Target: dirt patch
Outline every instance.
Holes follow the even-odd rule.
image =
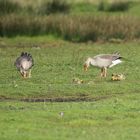
[[[102,100],[108,98],[112,97],[111,96],[107,96],[93,97],[86,96],[82,97],[81,96],[77,97],[60,97],[46,98],[22,98],[18,99],[14,98],[9,98],[2,96],[0,97],[0,101],[17,101],[32,102],[79,102],[83,101],[87,102],[94,101]]]

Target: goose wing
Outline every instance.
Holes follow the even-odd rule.
[[[96,58],[105,59],[106,60],[113,61],[121,58],[120,54],[100,54],[102,55],[97,55]]]
[[[108,67],[115,61],[121,58],[119,54],[101,54],[94,57],[95,62],[96,60],[97,66],[102,67]]]

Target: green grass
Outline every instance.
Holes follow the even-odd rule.
[[[116,39],[112,36],[105,42],[99,39],[95,44],[88,38],[94,35],[88,36],[86,43],[74,43],[62,40],[63,36],[58,36],[58,34],[31,37],[17,36],[9,38],[4,37],[0,39],[0,114],[0,139],[3,140],[47,140],[116,140],[140,140],[140,106],[139,102],[140,98],[140,73],[139,69],[140,59],[139,34],[137,31],[137,40],[134,41],[132,38],[126,42],[122,40]],[[134,29],[139,30],[137,22],[131,17],[140,16],[140,3],[132,3],[132,4],[127,12],[112,12],[98,11],[98,1],[93,1],[90,3],[85,3],[84,0],[73,0],[70,4],[72,6],[66,20],[66,23],[78,23],[74,31],[81,25],[77,21],[77,17],[84,17],[93,16],[97,17],[102,15],[104,21],[104,19],[108,22],[104,17],[108,16],[114,19],[115,27],[119,24],[120,29],[127,27],[125,31],[127,30],[126,35],[135,34]],[[102,53],[112,53],[118,51],[125,58],[123,63],[108,70],[108,78],[99,78],[100,70],[92,66],[87,73],[83,71],[83,63],[87,57],[96,55]],[[40,23],[43,25],[43,21],[48,24],[42,16],[42,20],[37,13],[41,0],[38,0],[35,4],[33,0],[27,1],[12,0],[17,2],[23,7],[18,14],[15,10],[16,16],[26,17],[28,15],[36,16],[36,24],[28,28],[24,24],[20,28],[16,28],[21,25],[21,20],[11,29],[10,34],[17,30],[29,31]],[[29,79],[23,79],[14,66],[15,59],[19,56],[22,51],[30,52],[34,58],[35,64],[32,70],[32,77]],[[121,17],[129,17],[133,24],[133,26],[121,26],[121,24],[115,20],[116,16]],[[111,81],[111,73],[123,73],[126,77],[126,79],[122,81]],[[6,30],[6,24],[9,30],[12,21],[15,18],[7,18],[2,26]],[[85,82],[82,84],[76,84],[72,82],[74,78],[79,78]],[[49,23],[51,25],[60,19],[60,15],[51,16],[55,18],[55,21]],[[68,22],[68,16],[75,16],[76,21]],[[117,29],[111,27],[113,23],[111,20],[106,32],[113,29]],[[82,33],[86,33],[89,26],[80,26],[84,29]],[[61,25],[61,31],[65,30],[65,23]],[[46,26],[41,26],[43,30],[47,27]],[[61,112],[65,114],[62,117],[60,114]],[[30,20],[27,20],[26,24],[28,25]],[[108,37],[104,33],[103,38]],[[104,31],[104,26],[100,31]],[[35,35],[35,32],[29,35]],[[63,101],[70,101],[68,102],[61,102]],[[3,33],[5,30],[1,30]]]
[[[86,140],[84,139],[93,140],[93,139],[100,140],[139,140],[140,136],[139,132],[140,130],[140,107],[139,103],[140,97],[140,85],[139,87],[140,79],[139,65],[140,59],[139,52],[140,50],[139,45],[139,41],[135,42],[110,43],[104,43],[100,42],[96,43],[74,43],[66,42],[58,38],[51,36],[31,37],[0,38],[0,66],[1,70],[0,77],[0,96],[1,100],[0,105],[0,115],[1,113],[0,122],[1,125],[0,130],[0,139],[5,140],[13,140],[17,139],[22,140],[41,140],[45,139],[50,140]],[[83,64],[86,57],[95,55],[101,53],[111,53],[118,50],[125,59],[123,63],[108,70],[108,77],[101,79],[99,76],[100,70],[92,66],[86,74],[83,70]],[[13,64],[17,56],[23,51],[27,51],[32,54],[35,62],[35,65],[32,70],[32,79],[22,79]],[[122,81],[114,82],[110,80],[112,73],[122,73],[126,76],[126,80]],[[72,80],[75,77],[84,80],[84,83],[79,85],[73,83]],[[77,101],[82,100],[86,100],[81,102],[45,102],[49,100],[56,101],[69,101],[73,100]],[[20,99],[24,100],[33,101],[33,102],[21,102]],[[44,102],[34,102],[39,99]],[[60,116],[61,112],[63,112],[64,116]],[[5,98],[10,99],[5,101]],[[85,102],[89,100],[90,102]]]
[[[73,13],[82,14],[82,13],[87,14],[87,13],[94,14],[96,11],[97,13],[97,6],[93,4],[87,2],[83,3],[85,2],[81,2],[81,3],[74,4],[76,3],[72,4],[71,13],[75,14]]]
[[[127,40],[132,40],[139,39],[140,35],[139,20],[140,8],[140,3],[135,1],[131,2],[124,2],[122,6],[122,2],[113,3],[105,2],[105,8],[106,6],[110,9],[107,10],[106,8],[102,11],[98,10],[98,2],[84,2],[80,0],[79,2],[68,3],[63,2],[52,4],[52,8],[50,5],[50,12],[47,8],[42,1],[37,7],[26,5],[21,8],[21,3],[26,1],[23,1],[17,5],[22,9],[18,11],[9,12],[10,6],[14,10],[12,6],[13,3],[9,4],[9,8],[5,6],[6,10],[7,10],[7,14],[1,14],[0,27],[0,36],[2,37],[6,36],[11,37],[19,35],[31,36],[42,35],[46,35],[50,34],[53,35],[58,36],[66,40],[77,42],[83,42],[103,40],[107,41],[113,38],[118,39]],[[5,7],[3,5],[6,5],[4,0],[2,0],[2,4],[1,7]],[[46,11],[49,14],[45,14]],[[53,14],[53,12],[56,13],[58,14]],[[44,7],[39,7],[42,5]],[[123,12],[120,10],[124,10]],[[58,7],[56,8],[53,7]]]
[[[0,102],[0,111],[1,115],[0,120],[1,127],[0,128],[0,139],[7,140],[13,140],[17,139],[22,140],[45,140],[43,139],[52,140],[85,140],[85,139],[92,140],[94,139],[99,140],[105,139],[103,140],[139,140],[140,136],[139,132],[140,130],[140,104],[139,106],[140,94],[131,94],[99,101],[93,102],[66,103],[36,103],[14,102]],[[64,114],[63,116],[59,116],[62,111]]]
[[[60,3],[63,2],[69,5],[70,7],[68,8],[66,7],[67,11],[70,8],[70,12],[67,13],[77,15],[81,14],[100,15],[119,15],[125,15],[140,16],[139,7],[140,9],[140,2],[137,0],[121,0],[117,2],[119,2],[128,3],[126,2],[130,3],[130,8],[129,6],[128,11],[125,11],[119,12],[119,10],[115,12],[113,12],[107,11],[109,12],[103,11],[98,11],[98,7],[101,1],[96,0],[92,1],[88,1],[86,2],[83,0],[76,0],[78,1],[72,0],[74,1],[61,0]],[[1,11],[1,15],[2,13],[5,14],[15,13],[18,15],[37,15],[42,13],[43,14],[48,14],[43,10],[42,6],[44,6],[44,3],[53,0],[37,0],[35,4],[33,0],[28,1],[26,0],[8,0],[7,5],[6,5],[4,0],[1,0],[1,4],[0,4],[3,10]],[[117,1],[113,0],[103,0],[104,6],[106,10],[111,5]],[[13,9],[13,5],[17,7],[18,8]],[[61,13],[59,10],[58,13]],[[58,4],[59,6],[59,3]],[[46,6],[47,8],[47,5]]]
[[[0,66],[2,70],[0,74],[0,96],[10,98],[57,98],[61,97],[68,98],[90,98],[106,96],[113,96],[123,94],[132,93],[136,93],[140,92],[139,81],[140,83],[139,62],[140,58],[139,53],[139,42],[127,43],[122,43],[118,44],[108,43],[103,44],[101,43],[90,44],[86,43],[77,44],[65,42],[59,39],[55,40],[52,36],[48,37],[43,37],[38,37],[28,38],[24,37],[10,38],[12,39],[1,38],[0,59],[1,61]],[[106,78],[100,79],[99,75],[101,70],[96,68],[91,67],[88,72],[83,72],[83,63],[87,57],[96,55],[102,53],[112,53],[116,51],[119,51],[124,58],[127,58],[123,63],[108,70],[108,77]],[[13,64],[15,60],[19,55],[22,51],[26,51],[30,52],[33,56],[35,63],[35,65],[32,70],[32,79],[22,79]],[[110,81],[112,73],[122,73],[126,76],[126,80],[118,82],[114,82]],[[85,82],[79,85],[73,84],[72,79],[76,77],[81,79]]]

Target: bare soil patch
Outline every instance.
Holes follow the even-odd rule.
[[[86,96],[72,97],[74,96],[68,97],[54,97],[50,98],[46,97],[47,98],[43,97],[45,98],[40,97],[42,98],[29,98],[31,97],[27,98],[11,98],[3,96],[0,96],[0,101],[16,101],[31,102],[77,102],[86,101],[84,102],[96,101],[106,99],[112,97],[110,96],[106,95],[108,96],[93,97]]]

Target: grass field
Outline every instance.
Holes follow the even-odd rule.
[[[0,96],[4,98],[24,98],[28,97],[33,98],[49,98],[54,97],[69,98],[73,98],[77,97],[82,98],[88,98],[104,96],[112,96],[121,94],[125,94],[136,93],[140,91],[139,82],[140,77],[139,68],[139,62],[140,58],[139,53],[139,42],[129,43],[122,43],[118,44],[110,43],[94,43],[96,44],[85,43],[77,44],[65,42],[61,40],[56,40],[48,36],[48,42],[47,37],[41,38],[34,37],[30,39],[25,37],[16,38],[8,39],[3,39],[3,44],[5,44],[5,47],[1,47],[0,53],[1,61],[0,66],[3,70],[0,74],[0,84],[1,91]],[[119,51],[125,59],[123,63],[119,65],[108,70],[108,77],[101,79],[99,75],[100,75],[100,70],[93,67],[90,68],[88,72],[83,72],[83,66],[84,62],[87,57],[96,55],[100,53],[112,53],[116,51]],[[26,51],[30,52],[33,56],[35,63],[32,72],[32,78],[24,80],[20,76],[13,64],[15,60],[22,51]],[[111,73],[122,73],[126,76],[126,80],[118,82],[111,82]],[[84,81],[84,83],[79,85],[74,84],[72,81],[73,78],[78,78]],[[36,42],[33,41],[36,40]]]
[[[115,0],[107,0],[103,1],[105,5],[102,4],[99,11],[99,1],[95,0],[89,0],[86,2],[82,0],[65,1],[57,3],[56,8],[58,11],[53,12],[53,6],[49,9],[52,13],[49,16],[44,0],[38,0],[35,2],[32,0],[8,0],[12,3],[4,0],[0,0],[0,55],[0,119],[0,140],[86,140],[140,140],[140,106],[139,102],[140,98],[140,73],[139,69],[140,59],[140,30],[139,26],[140,4],[138,0],[128,2],[127,0],[123,0],[124,4],[114,5]],[[91,66],[88,71],[84,73],[83,65],[87,57],[91,57],[103,53],[113,53],[118,51],[123,58],[123,63],[112,68],[108,69],[108,74],[106,78],[100,78],[100,69]],[[32,77],[24,80],[14,66],[14,62],[22,51],[31,53],[33,57],[35,64],[32,70]],[[121,73],[125,75],[126,79],[121,81],[112,81],[111,78],[112,73]],[[73,82],[73,78],[83,80],[83,83],[79,84]],[[126,8],[125,11],[120,11],[121,8]],[[59,11],[60,8],[65,11]],[[109,11],[114,9],[117,11]]]
[[[139,42],[119,43],[88,43],[74,43],[66,42],[60,39],[49,36],[42,37],[33,37],[31,38],[27,37],[1,38],[0,51],[0,66],[1,70],[0,77],[0,98],[1,96],[0,109],[1,114],[0,121],[1,125],[0,132],[0,139],[20,139],[25,140],[46,139],[50,140],[57,139],[77,139],[82,140],[86,139],[109,140],[117,140],[118,138],[121,140],[133,140],[131,139],[138,140],[140,137],[139,131],[140,114],[139,97],[140,89],[139,84],[140,80],[139,63],[140,58],[139,53]],[[125,59],[123,63],[108,70],[108,77],[101,79],[99,76],[100,70],[92,66],[86,74],[83,70],[83,64],[86,57],[95,55],[99,53],[111,53],[118,50]],[[16,58],[22,51],[27,51],[32,54],[35,62],[32,72],[32,79],[25,79],[21,78],[19,73],[16,70],[13,64]],[[126,76],[126,80],[122,81],[114,82],[110,80],[112,73],[122,73]],[[75,77],[82,79],[84,83],[79,85],[72,82]],[[60,102],[47,102],[45,101],[62,101]],[[28,101],[30,102],[19,102],[19,100]],[[70,102],[61,102],[63,101],[72,101]],[[63,116],[59,115],[64,112]],[[41,102],[35,102],[37,101],[43,101]]]
[[[85,139],[92,140],[94,139],[99,140],[139,140],[140,136],[139,132],[140,130],[140,104],[139,106],[140,94],[131,93],[131,94],[124,95],[119,97],[111,98],[94,102],[64,103],[36,103],[14,102],[0,102],[0,111],[1,115],[0,120],[1,125],[0,130],[0,139],[7,140],[13,140],[17,139],[22,140],[45,140],[43,139],[52,140],[85,140]],[[59,115],[63,112],[63,116]]]

